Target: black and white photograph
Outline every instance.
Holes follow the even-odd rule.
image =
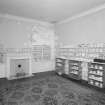
[[[105,0],[0,0],[0,105],[105,105]]]

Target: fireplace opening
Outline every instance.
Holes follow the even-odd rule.
[[[32,76],[31,69],[31,58],[27,58],[26,56],[26,58],[20,57],[21,58],[12,57],[11,59],[9,58],[8,60],[10,64],[10,67],[8,63],[9,70],[8,75],[8,79],[17,79],[21,78],[28,77]]]
[[[18,64],[17,67],[18,67],[16,75],[16,77],[23,76],[27,75],[26,74],[24,71],[24,67],[23,69],[21,64]]]
[[[21,64],[19,64],[18,67],[21,68]]]

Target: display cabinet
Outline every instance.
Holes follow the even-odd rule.
[[[46,60],[50,60],[51,58],[51,47],[47,45],[33,45],[32,48],[32,53],[34,61],[39,61]]]
[[[43,56],[42,53],[43,55],[42,51],[43,53],[42,46],[40,45],[33,45],[32,48],[32,53],[34,61],[41,61],[43,57]]]
[[[104,88],[105,86],[105,63],[91,62],[89,62],[88,65],[88,83],[92,85],[100,88]]]
[[[74,78],[72,79],[80,80],[81,79],[82,69],[82,65],[81,67],[82,61],[73,60],[69,60],[69,77]]]
[[[43,60],[50,60],[51,58],[51,47],[47,45],[43,45],[43,50],[42,48],[43,52],[42,50]]]
[[[66,59],[60,58],[56,58],[56,60],[55,69],[58,74],[61,75],[65,73],[65,63]]]

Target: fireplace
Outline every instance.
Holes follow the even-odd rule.
[[[27,56],[7,56],[7,64],[6,73],[6,77],[9,79],[15,79],[27,77],[32,76],[31,65],[31,57]]]
[[[27,75],[27,74],[22,67],[22,64],[18,64],[17,67],[18,69],[15,76],[18,77]],[[28,67],[28,69],[29,69],[29,68]]]

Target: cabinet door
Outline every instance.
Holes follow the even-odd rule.
[[[86,62],[82,62],[82,79],[87,81],[88,79],[88,63]]]
[[[69,75],[69,64],[67,59],[65,62],[65,72],[64,70],[65,74]]]
[[[67,60],[64,59],[56,58],[56,63],[55,66],[56,64],[55,69],[57,72],[65,73],[65,61]],[[61,60],[60,61],[60,62],[57,61]]]
[[[81,68],[82,70],[81,66],[81,62],[80,61],[70,60],[69,61],[69,77],[74,79],[79,80],[81,79]]]
[[[57,72],[61,72],[64,73],[65,65],[60,63],[56,63],[56,68],[55,68]]]

